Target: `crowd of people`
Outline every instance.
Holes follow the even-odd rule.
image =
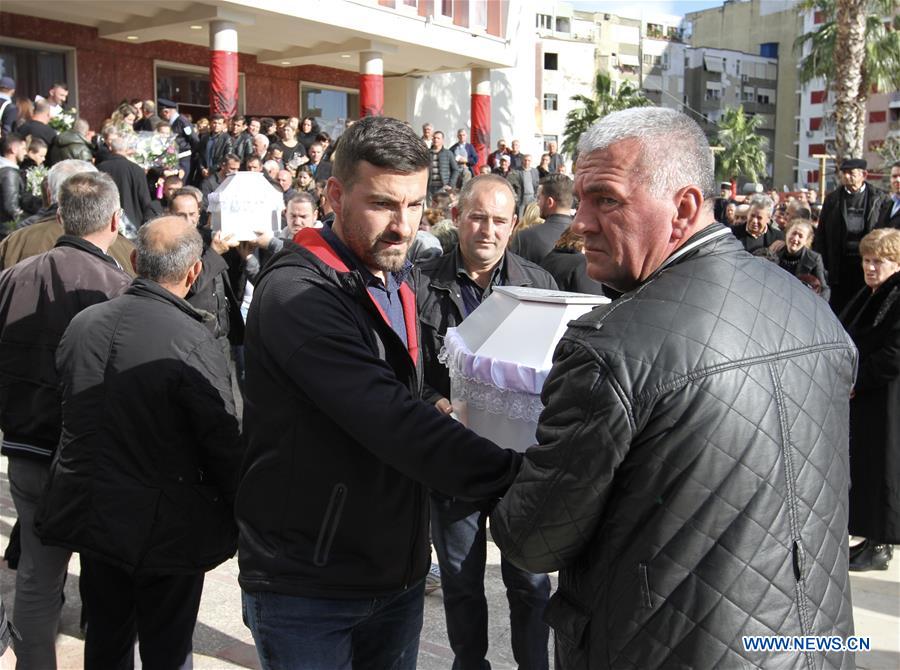
[[[64,112],[65,86],[57,83],[45,99],[0,109],[4,237],[0,245],[0,426],[19,531],[7,558],[16,571],[14,648],[21,668],[53,668],[62,590],[71,554],[80,553],[86,668],[128,667],[136,639],[145,667],[176,668],[188,661],[205,572],[238,553],[244,615],[263,668],[415,668],[425,595],[438,574],[455,668],[487,668],[486,527],[501,550],[501,571],[510,605],[510,644],[519,667],[549,668],[549,630],[554,631],[557,668],[767,665],[767,653],[744,648],[734,634],[849,635],[853,631],[847,570],[885,569],[900,538],[898,507],[900,354],[900,164],[891,167],[891,195],[866,182],[865,164],[851,159],[840,166],[843,184],[817,208],[808,192],[783,202],[776,192],[735,200],[727,183],[717,191],[707,142],[696,123],[671,109],[643,108],[609,114],[583,135],[572,177],[553,142],[537,161],[502,139],[483,164],[463,128],[449,147],[442,130],[382,117],[364,117],[333,139],[310,118],[185,118],[170,99],[121,104],[95,136],[80,118],[67,133],[47,134],[49,116]],[[571,323],[554,357],[535,447],[522,453],[501,448],[454,420],[443,340],[501,285],[602,294],[612,302]],[[208,197],[239,171],[262,172],[285,201],[283,228],[243,242],[209,229]],[[173,137],[177,161],[156,171],[132,161],[134,132]],[[24,173],[47,166],[36,197]],[[0,77],[0,96],[15,85]]]

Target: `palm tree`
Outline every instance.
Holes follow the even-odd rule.
[[[805,0],[800,4],[801,9],[823,12],[826,20],[817,30],[801,35],[795,42],[795,50],[800,50],[808,45],[809,53],[800,62],[800,79],[803,84],[821,76],[835,93],[834,113],[836,150],[838,163],[845,157],[861,157],[863,153],[863,137],[865,126],[865,108],[867,99],[873,86],[882,91],[900,89],[900,18],[895,9],[896,0]],[[885,25],[885,15],[893,18]]]
[[[578,94],[571,96],[571,100],[581,104],[581,108],[575,108],[567,113],[562,152],[575,157],[578,139],[593,123],[611,112],[633,107],[648,106],[652,104],[641,91],[628,82],[624,82],[616,93],[612,93],[612,80],[606,72],[597,72],[594,83],[592,97]]]
[[[717,173],[719,179],[733,180],[742,175],[754,183],[766,172],[766,149],[769,141],[757,131],[762,122],[762,117],[745,115],[742,105],[738,107],[726,109],[717,124],[719,128],[715,142],[724,149],[717,156]]]

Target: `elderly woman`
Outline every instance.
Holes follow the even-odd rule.
[[[768,247],[775,241],[784,240],[784,234],[775,228],[769,226],[773,209],[772,201],[766,196],[751,198],[746,225],[742,228],[735,228],[734,233],[747,251],[752,252],[763,247]]]
[[[866,539],[851,549],[850,569],[855,571],[886,570],[892,555],[892,544],[900,543],[900,279],[900,230],[882,228],[874,230],[861,239],[859,248],[866,286],[848,304],[840,318],[859,350],[858,373],[850,404],[850,465],[851,481],[849,519],[849,532]]]
[[[811,249],[814,236],[814,230],[810,221],[803,219],[794,219],[788,223],[785,232],[785,243],[775,253],[779,266],[798,277],[812,275],[818,281],[819,293],[826,301],[830,296],[830,290],[827,284],[827,275],[821,255]]]

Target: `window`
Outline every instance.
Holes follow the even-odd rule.
[[[170,65],[157,64],[156,69],[157,97],[167,98],[179,103],[179,112],[191,114],[194,119],[210,114],[210,80],[207,68],[200,67],[191,69]]]
[[[551,53],[547,52],[549,53],[544,53],[544,70],[558,70],[558,53]]]
[[[825,12],[820,10],[814,11],[814,24],[819,25],[825,22]]]
[[[66,104],[67,108],[71,106],[77,107],[75,77],[71,75],[68,61],[70,57],[67,52],[0,44],[0,76],[9,76],[16,81],[16,97],[26,97],[33,100],[36,95],[46,96],[52,84],[56,82],[67,82],[69,86],[69,94]]]
[[[823,117],[811,117],[809,120],[809,131],[816,131],[820,129],[822,125]]]
[[[546,111],[558,111],[558,98],[557,94],[547,93],[543,95],[543,109]]]
[[[650,68],[659,67],[662,63],[662,59],[660,56],[656,56],[648,54],[644,54],[642,57],[642,61],[645,68]]]
[[[662,38],[664,35],[664,26],[660,24],[648,23],[647,26],[647,36],[653,38]]]
[[[810,94],[810,104],[820,104],[825,102],[827,96],[827,92],[823,90],[818,91],[812,91]]]
[[[760,44],[760,56],[771,58],[778,58],[778,50],[779,44],[776,42],[772,42],[770,43],[764,43]]]
[[[721,99],[721,90],[714,88],[707,88],[705,94],[705,101],[717,101]]]
[[[808,153],[809,157],[813,157],[816,154],[822,154],[826,153],[826,148],[824,144],[810,144],[808,149]]]
[[[543,151],[546,152],[549,150],[549,145],[552,141],[552,143],[558,144],[558,135],[543,135]]]
[[[741,100],[744,102],[754,102],[756,98],[754,89],[750,88],[743,91],[742,92]]]
[[[876,140],[871,140],[868,144],[868,151],[872,152],[876,151],[884,145],[885,140],[881,139]]]
[[[571,33],[571,23],[570,18],[566,17],[556,17],[556,31],[562,33]]]
[[[872,111],[869,115],[869,123],[882,123],[887,121],[887,115],[886,111]]]
[[[333,139],[341,134],[346,127],[347,120],[357,119],[359,112],[359,95],[357,91],[325,87],[317,84],[310,84],[302,83],[300,87],[301,103],[301,115],[314,117],[321,129],[327,131]]]
[[[553,23],[552,20],[552,16],[545,14],[536,14],[536,27],[540,29],[548,30],[552,30]]]
[[[757,97],[757,103],[762,104],[770,104],[770,100],[768,95],[764,94],[758,94]]]

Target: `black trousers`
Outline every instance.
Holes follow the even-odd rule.
[[[191,666],[192,638],[200,603],[204,578],[204,573],[183,575],[133,575],[117,567],[95,558],[82,556],[82,573],[87,584],[82,595],[87,615],[87,628],[85,636],[85,670],[133,670],[135,637],[139,640],[141,662],[144,670],[173,670]]]

